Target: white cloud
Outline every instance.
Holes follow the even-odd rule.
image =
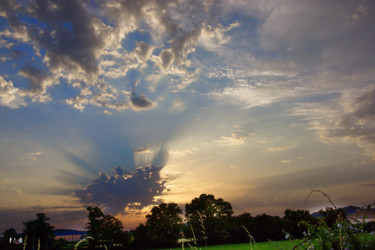
[[[220,146],[224,147],[229,146],[240,146],[245,144],[246,142],[247,137],[245,136],[241,136],[236,134],[232,134],[229,136],[222,136],[214,142]]]
[[[176,112],[180,112],[185,110],[186,109],[186,105],[184,101],[180,99],[178,99],[174,101],[171,106],[170,110]]]
[[[211,25],[205,24],[204,23],[203,28],[198,39],[198,45],[202,46],[206,49],[212,51],[217,51],[224,48],[221,46],[230,42],[230,37],[225,35],[225,33],[239,26],[240,24],[239,22],[235,22],[226,27],[225,27],[219,24],[217,27],[212,27]]]
[[[25,106],[26,104],[22,93],[19,88],[15,87],[14,86],[12,81],[8,81],[3,78],[4,77],[0,75],[0,101],[1,105],[6,106],[12,108],[17,108],[21,106]]]
[[[192,154],[200,149],[196,148],[190,148],[192,149],[176,150],[172,150],[168,152],[168,154],[174,157],[184,157],[188,155]]]
[[[269,151],[274,152],[278,152],[287,150],[291,148],[293,148],[293,146],[291,145],[281,145],[283,146],[273,147],[268,148]]]
[[[277,83],[270,84],[270,86],[264,86],[260,83],[253,84],[240,81],[235,85],[229,87],[225,87],[222,91],[217,91],[209,93],[208,95],[215,99],[232,104],[237,105],[244,109],[252,108],[259,106],[266,106],[279,101],[285,100],[292,97],[296,96],[298,92],[304,91],[294,88],[294,83],[283,87],[281,84]]]
[[[35,161],[39,159],[39,158],[42,153],[43,152],[35,152],[33,153],[28,153],[22,156],[22,159],[25,160],[31,160]]]

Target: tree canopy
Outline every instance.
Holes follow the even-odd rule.
[[[181,209],[176,203],[161,203],[159,206],[155,206],[151,209],[151,213],[146,216],[146,226],[149,230],[154,241],[160,244],[157,245],[172,246],[176,244],[177,240],[180,236],[181,231],[182,217],[179,215],[183,213]]]
[[[37,219],[23,223],[25,227],[24,229],[26,249],[47,249],[53,244],[53,240],[55,236],[53,232],[54,227],[47,222],[51,219],[47,217],[45,213],[37,213],[36,215]]]
[[[311,216],[309,211],[305,210],[296,210],[286,209],[284,212],[284,218],[286,226],[286,230],[295,238],[302,238],[304,237],[303,232],[307,232],[307,228],[305,224],[301,223],[302,222],[314,223],[315,222],[315,218]]]
[[[112,246],[116,244],[125,244],[127,241],[127,233],[123,231],[123,226],[121,221],[114,217],[110,215],[104,215],[101,209],[97,207],[92,207],[87,207],[88,215],[88,223],[86,224],[86,228],[89,236],[93,237],[92,238],[89,243],[91,248],[97,247],[101,245],[107,247]]]
[[[214,195],[210,194],[201,194],[198,198],[194,198],[190,203],[185,205],[185,216],[188,221],[192,226],[195,231],[196,236],[204,240],[208,240],[208,242],[219,242],[229,237],[229,226],[231,218],[233,212],[231,204],[221,198],[215,199]]]
[[[14,242],[20,238],[14,228],[9,228],[4,231],[4,233],[2,233],[3,237],[1,238],[0,236],[0,249],[7,249],[11,250],[12,249],[16,249],[15,245],[14,247]]]

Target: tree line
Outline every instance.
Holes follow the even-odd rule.
[[[244,213],[237,216],[233,216],[233,209],[231,204],[221,198],[216,198],[211,194],[202,194],[185,205],[185,217],[181,209],[176,203],[162,203],[153,207],[147,216],[145,223],[141,223],[135,230],[125,231],[122,222],[111,215],[105,215],[99,207],[87,206],[88,220],[86,226],[88,237],[75,244],[75,249],[143,249],[167,247],[175,247],[183,244],[187,247],[193,247],[213,244],[234,243],[244,243],[252,240],[258,242],[270,240],[274,241],[289,238],[299,239],[304,237],[307,231],[306,223],[313,224],[317,223],[319,219],[311,216],[309,211],[285,209],[283,217],[269,215],[265,214],[253,216],[249,213]],[[35,220],[24,222],[24,228],[22,236],[23,244],[17,244],[8,239],[15,239],[20,236],[13,229],[9,229],[4,232],[0,244],[0,249],[30,249],[34,250],[55,249],[73,249],[68,247],[67,242],[54,240],[53,228],[48,221],[50,219],[43,213],[38,213]],[[345,216],[345,212],[341,209],[328,208],[319,212],[327,224],[331,227],[337,218]]]

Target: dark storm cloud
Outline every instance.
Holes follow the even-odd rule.
[[[106,212],[117,214],[123,212],[126,207],[134,207],[141,209],[149,205],[155,204],[154,200],[155,196],[161,195],[166,188],[166,180],[161,177],[160,172],[162,168],[153,165],[146,167],[137,169],[135,173],[128,172],[119,167],[112,169],[114,175],[110,176],[102,172],[100,173],[98,178],[82,190],[76,191],[75,194],[85,206],[90,205],[100,206],[105,208]]]

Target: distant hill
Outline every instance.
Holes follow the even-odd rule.
[[[87,235],[87,232],[86,231],[82,231],[69,229],[55,229],[57,230],[53,230],[54,234],[57,236],[63,236],[80,235]]]
[[[366,216],[367,220],[367,221],[371,221],[375,220],[375,208],[372,208],[368,209],[350,205],[342,208],[345,212],[347,217],[354,219],[354,218],[358,218],[360,219]],[[324,216],[319,213],[319,212],[315,212],[311,214],[314,217],[318,218],[322,218]]]

